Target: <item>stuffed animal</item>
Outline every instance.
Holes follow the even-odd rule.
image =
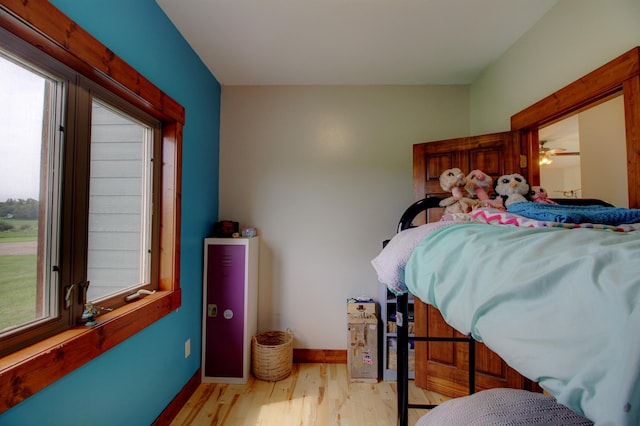
[[[489,196],[489,192],[492,191],[493,178],[480,170],[474,170],[466,176],[466,182],[465,189],[472,197],[476,197],[478,199],[478,203],[477,207],[490,207],[504,210],[504,207],[502,203],[502,198],[493,199]]]
[[[526,196],[529,192],[529,186],[525,178],[521,174],[513,173],[515,174],[504,175],[498,178],[494,184],[494,191],[504,199],[504,206],[508,208],[512,204],[519,202],[524,202],[528,201]]]
[[[469,213],[478,202],[470,198],[464,196],[463,188],[465,187],[466,181],[464,173],[458,168],[446,169],[439,177],[441,188],[447,192],[451,192],[452,196],[445,198],[440,202],[440,206],[445,208],[444,214],[461,213]]]
[[[532,186],[529,192],[529,199],[534,202],[546,204],[557,204],[556,202],[548,198],[548,194],[545,189],[539,186]]]

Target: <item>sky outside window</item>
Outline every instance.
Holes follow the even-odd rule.
[[[43,105],[45,88],[45,78],[14,64],[0,55],[0,203],[10,198],[15,199],[39,199],[40,155],[42,136]]]

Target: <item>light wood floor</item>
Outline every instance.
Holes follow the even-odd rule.
[[[325,426],[332,425],[364,426],[379,425],[391,426],[396,424],[396,382],[379,382],[375,384],[349,382],[346,364],[294,364],[292,374],[280,382],[264,382],[251,377],[246,385],[218,384],[201,384],[173,421],[171,426],[186,425],[260,425],[264,426],[311,425]],[[411,403],[439,403],[449,399],[436,393],[416,388],[411,380],[409,390]],[[409,410],[409,424],[413,425],[426,410]]]

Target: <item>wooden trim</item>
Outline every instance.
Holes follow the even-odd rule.
[[[414,201],[418,201],[424,198],[426,193],[425,176],[421,173],[426,170],[425,159],[425,144],[423,143],[413,145],[413,179]]]
[[[182,388],[152,424],[152,426],[168,426],[173,421],[180,411],[188,401],[190,397],[194,394],[201,382],[201,371],[199,368],[194,375],[190,379]]]
[[[413,190],[414,202],[424,198],[427,192],[425,178],[422,174],[426,169],[425,158],[425,143],[413,144]],[[412,223],[416,226],[427,223],[429,220],[426,210],[417,214],[413,219]]]
[[[163,122],[163,133],[159,277],[159,292],[98,317],[98,324],[92,327],[76,326],[25,348],[0,358],[0,414],[115,346],[181,306],[181,296],[179,276],[180,254],[182,132],[184,120],[184,108],[165,94],[46,0],[3,0],[0,6],[0,26],[83,75]]]
[[[50,338],[6,356],[0,359],[0,413],[21,402],[45,387],[100,355],[179,307],[181,296],[179,291],[160,292],[120,308],[116,311],[102,315],[97,318],[98,324],[92,327],[78,326],[58,334]]]
[[[160,237],[160,265],[158,289],[163,290],[171,290],[179,288],[180,266],[181,209],[182,167],[182,125],[179,121],[163,125],[162,146],[161,200]]]
[[[293,363],[319,363],[342,364],[347,364],[347,350],[332,350],[312,349],[294,348],[293,353]]]
[[[640,208],[640,105],[640,76],[637,75],[624,82],[623,86],[624,100],[625,122],[627,146],[627,167],[629,200],[629,208]]]
[[[133,68],[46,0],[3,0],[0,6],[0,25],[36,47],[122,98],[137,105],[146,112],[164,121],[177,121],[184,124],[185,111],[183,107],[159,89]]]
[[[640,208],[640,188],[637,183],[640,182],[640,47],[635,47],[622,55],[511,117],[511,129],[515,131],[522,131],[524,139],[531,144],[537,141],[537,135],[533,135],[541,125],[545,125],[602,101],[617,92],[621,92],[623,96],[625,115],[627,154],[627,169],[629,193],[629,208]],[[539,177],[538,164],[532,164],[532,171],[529,177],[531,182],[536,182]]]
[[[624,54],[593,71],[581,78],[519,112],[511,117],[511,130],[519,130],[536,128],[582,108],[621,89],[624,81],[640,74],[640,47],[635,47]]]

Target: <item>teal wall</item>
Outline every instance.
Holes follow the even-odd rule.
[[[0,425],[148,425],[156,418],[200,366],[201,326],[202,241],[218,215],[218,185],[220,97],[220,85],[153,0],[50,0],[61,10],[185,108],[186,112],[183,153],[181,263],[182,307],[111,350],[4,413],[0,415]],[[191,356],[184,359],[184,342],[191,338]]]

